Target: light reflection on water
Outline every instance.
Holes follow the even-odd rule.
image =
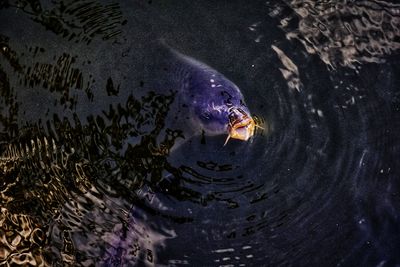
[[[45,266],[313,266],[394,266],[399,263],[400,237],[398,211],[400,106],[398,56],[399,41],[398,4],[380,1],[305,1],[212,3],[208,1],[172,3],[168,2],[48,1],[0,1],[0,92],[1,121],[0,196],[0,263]],[[176,101],[176,77],[171,77],[174,61],[161,51],[160,38],[178,50],[212,66],[236,83],[241,88],[250,109],[268,126],[248,142],[233,141],[223,146],[225,136],[196,136],[189,139],[184,110]]]

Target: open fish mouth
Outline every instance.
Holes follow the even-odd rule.
[[[228,135],[227,140],[226,138],[225,145],[229,140],[231,138],[246,141],[250,139],[254,134],[255,129],[256,125],[253,119],[248,115],[242,110],[242,109],[239,108],[232,110],[229,116]]]
[[[229,134],[230,138],[238,139],[241,140],[246,141],[251,137],[254,135],[255,124],[254,120],[250,117],[249,117],[237,122],[229,127]]]

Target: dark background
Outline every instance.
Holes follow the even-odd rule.
[[[51,266],[394,266],[400,264],[399,193],[400,114],[399,65],[399,7],[396,3],[367,1],[215,1],[8,1],[0,1],[1,171],[0,175],[1,197],[0,232],[3,252],[0,262],[42,262]],[[250,109],[266,128],[248,142],[233,141],[223,148],[225,136],[194,136],[177,148],[172,145],[188,125],[168,125],[170,117],[186,116],[174,105],[173,84],[169,64],[178,64],[163,53],[162,43],[211,66],[239,86]],[[280,56],[272,46],[281,50],[285,56]],[[290,61],[298,69],[290,71]],[[291,74],[284,77],[284,69]]]

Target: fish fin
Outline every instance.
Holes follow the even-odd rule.
[[[228,142],[230,138],[230,135],[228,135],[225,142],[223,146],[225,146]]]
[[[258,125],[256,125],[254,126],[263,130],[264,130],[266,129]]]

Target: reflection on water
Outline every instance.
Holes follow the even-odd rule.
[[[289,16],[283,17],[280,22],[280,27],[288,33],[286,35],[289,40],[296,37],[304,46],[307,52],[311,54],[318,54],[323,62],[333,68],[339,64],[343,66],[355,67],[356,63],[371,62],[381,63],[385,61],[384,57],[397,51],[400,47],[400,4],[381,1],[298,1],[294,0],[287,3],[295,11]],[[280,8],[273,11],[271,15],[278,15]]]
[[[316,1],[248,2],[170,1],[9,1],[0,1],[0,201],[0,263],[9,266],[373,266],[395,266],[400,264],[399,194],[400,106],[398,4],[380,1]],[[162,50],[160,39],[180,51],[210,65],[228,77],[240,87],[249,107],[268,127],[248,142],[233,141],[223,146],[226,136],[191,135],[184,103],[179,102],[180,84],[174,70],[182,67]]]

